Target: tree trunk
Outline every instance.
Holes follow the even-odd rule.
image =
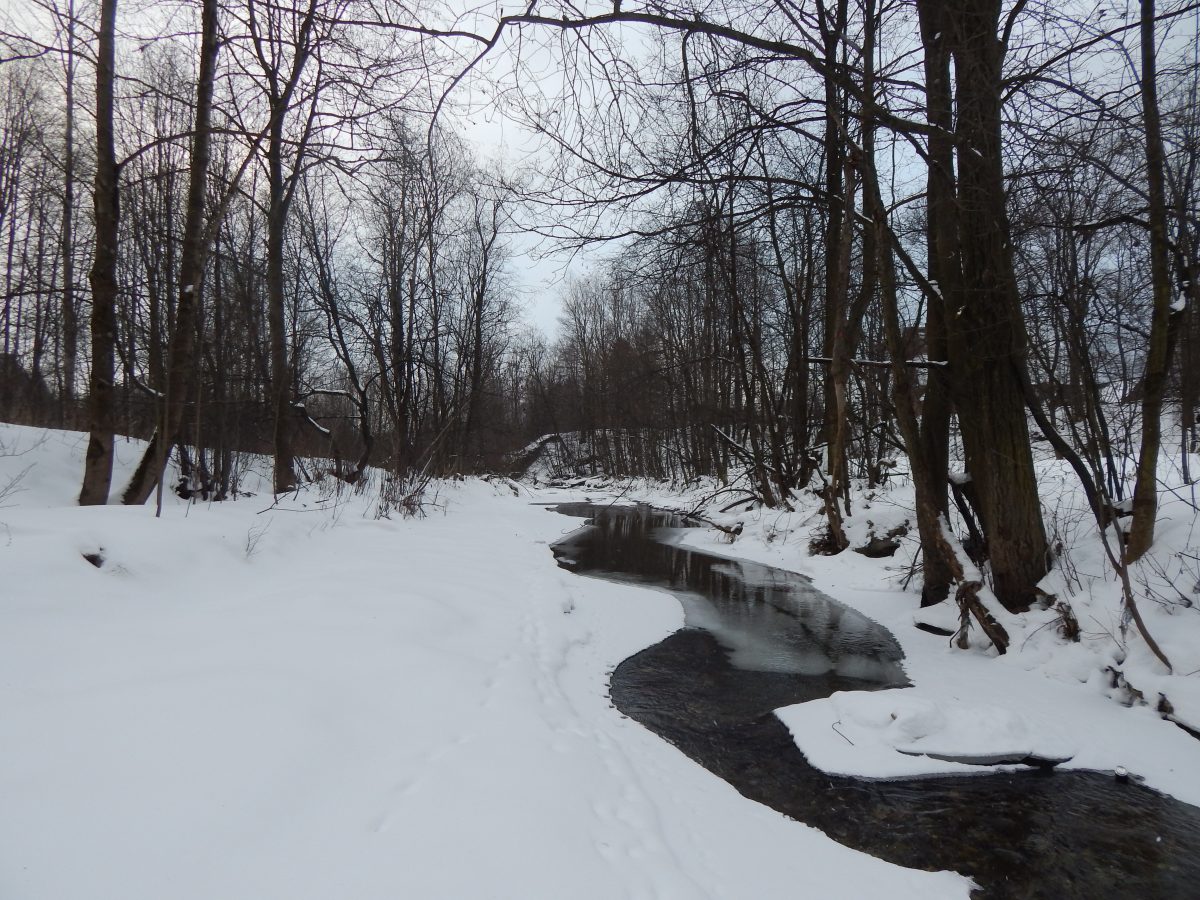
[[[1157,509],[1157,465],[1160,446],[1162,409],[1169,371],[1175,321],[1179,318],[1171,309],[1171,287],[1168,260],[1167,216],[1164,180],[1164,155],[1157,97],[1154,24],[1155,0],[1141,0],[1141,92],[1144,122],[1147,186],[1149,208],[1151,276],[1153,300],[1150,337],[1142,385],[1142,433],[1133,500],[1133,517],[1125,550],[1125,562],[1132,562],[1145,554],[1153,542]]]
[[[92,292],[91,332],[92,353],[87,416],[90,433],[79,505],[101,505],[107,502],[111,482],[113,458],[113,422],[116,279],[119,212],[119,172],[115,157],[113,126],[115,67],[115,28],[117,0],[101,0],[97,55],[96,96],[96,129],[97,151],[94,197],[95,223],[95,254],[89,278]]]
[[[62,423],[68,427],[74,427],[76,414],[74,407],[76,374],[78,357],[78,323],[74,287],[75,272],[74,267],[74,92],[75,70],[75,10],[73,0],[68,4],[67,30],[64,141],[64,185],[61,242],[61,251],[63,259],[62,333],[63,360],[62,387]]]
[[[178,437],[182,425],[189,382],[193,376],[196,361],[195,342],[205,259],[207,252],[204,215],[210,154],[211,109],[218,49],[217,30],[217,0],[202,0],[201,49],[192,153],[180,272],[180,294],[175,311],[176,317],[169,348],[166,394],[156,433],[156,439],[146,451],[133,479],[123,495],[125,504],[143,504],[162,477],[170,447]]]
[[[937,455],[937,443],[932,454],[927,451],[928,435],[923,434],[917,415],[914,378],[909,366],[899,316],[899,303],[892,237],[875,167],[875,82],[873,66],[875,31],[874,2],[868,0],[865,11],[867,27],[864,39],[864,91],[869,108],[864,111],[860,163],[864,211],[871,221],[872,239],[864,244],[874,252],[865,262],[875,270],[872,282],[878,284],[885,338],[890,358],[896,420],[907,452],[914,487],[917,524],[921,542],[923,566],[923,605],[945,600],[953,579],[953,560],[947,557],[942,525],[946,511],[945,457]]]
[[[919,0],[918,7],[930,20],[940,18],[940,40],[948,42],[956,73],[957,233],[950,247],[939,247],[939,261],[958,257],[960,284],[939,286],[945,301],[950,379],[958,412],[968,471],[973,480],[989,550],[995,594],[1009,610],[1025,610],[1034,596],[1036,584],[1047,572],[1046,544],[1022,392],[1013,363],[1024,355],[1026,340],[1014,273],[1005,201],[1001,140],[1001,72],[1004,48],[998,35],[1000,0],[964,0],[956,5]],[[939,225],[939,238],[949,238],[945,223]]]
[[[292,410],[291,406],[292,378],[288,355],[288,343],[286,330],[283,261],[287,205],[282,163],[283,143],[283,123],[286,107],[279,105],[272,112],[268,150],[269,190],[266,278],[271,369],[271,396],[273,415],[274,491],[277,495],[294,489],[296,482],[291,437]]]
[[[824,387],[824,417],[823,438],[826,449],[828,477],[825,502],[831,548],[839,552],[849,545],[843,525],[839,502],[846,487],[846,396],[850,361],[846,317],[850,256],[849,202],[853,196],[851,185],[845,175],[845,138],[842,114],[842,97],[833,71],[839,60],[838,48],[845,33],[848,15],[848,0],[838,0],[833,21],[827,19],[823,7],[819,7],[825,63],[831,71],[825,76],[825,128],[824,141],[825,189],[828,214],[825,237],[824,353],[831,360]]]
[[[944,362],[948,359],[946,296],[958,296],[962,276],[956,247],[957,221],[952,137],[953,113],[949,50],[942,36],[945,28],[939,4],[919,4],[920,27],[924,53],[927,119],[934,128],[928,139],[929,161],[927,183],[927,233],[929,277],[936,289],[928,298],[925,338],[928,359]],[[932,366],[928,372],[920,425],[921,452],[927,471],[927,498],[939,514],[949,519],[948,481],[950,420],[952,412],[951,395],[945,366]],[[940,550],[930,549],[923,536],[923,603],[930,606],[947,598],[953,575]]]

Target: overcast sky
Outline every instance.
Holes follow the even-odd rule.
[[[540,146],[537,137],[517,120],[509,117],[493,99],[497,91],[512,90],[519,82],[508,47],[498,45],[483,63],[453,91],[447,117],[477,150],[482,164],[493,163],[507,176],[535,170],[546,164],[548,150]],[[603,249],[571,254],[531,234],[514,234],[509,241],[513,255],[509,267],[511,282],[526,312],[527,321],[551,338],[556,334],[562,299],[570,279],[583,276],[603,254]],[[504,7],[501,3],[473,3],[469,0],[450,0],[450,4],[463,10],[464,16],[454,26],[488,34],[494,27],[496,12]],[[549,80],[557,84],[562,80],[548,54],[536,50],[536,41],[526,40],[522,47],[522,61],[526,78],[534,71],[544,91]],[[524,209],[518,212],[518,221],[528,223],[533,216],[548,214],[543,210]],[[476,52],[479,46],[465,41],[460,46],[464,54]]]

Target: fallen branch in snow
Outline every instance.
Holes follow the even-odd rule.
[[[737,499],[719,509],[719,513],[725,513],[734,507],[749,500],[753,502],[759,499],[757,495],[745,488],[734,485],[729,485],[705,494],[685,515],[694,518],[699,518],[699,510],[713,503],[716,499],[724,494],[741,493]]]
[[[720,531],[730,538],[730,543],[739,536],[741,535],[744,526],[742,522],[738,522],[733,526],[727,526],[702,516],[690,513],[690,517]]]
[[[958,633],[958,645],[960,649],[967,649],[967,628],[969,624],[969,616],[973,617],[1001,655],[1007,652],[1009,637],[1007,631],[989,613],[979,598],[979,593],[983,586],[980,581],[964,581],[959,584],[955,599],[961,610],[960,629]]]
[[[963,560],[955,546],[957,541],[953,540],[946,519],[942,517],[939,533],[940,551],[944,556],[950,569],[952,578],[959,584],[954,598],[960,610],[960,627],[956,635],[956,645],[961,649],[968,649],[967,634],[970,624],[970,618],[974,617],[981,629],[993,644],[1000,655],[1006,654],[1010,639],[1006,629],[990,612],[979,594],[985,587],[978,577],[968,579],[966,572],[969,564],[973,575],[979,574],[973,565]]]

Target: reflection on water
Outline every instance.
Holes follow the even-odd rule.
[[[599,513],[591,504],[568,504],[557,508],[568,515],[595,516],[593,527],[563,540],[554,549],[560,560],[579,573],[597,574],[599,569],[616,578],[668,589],[682,602],[687,626],[708,631],[729,653],[729,662],[739,669],[818,676],[827,674],[869,680],[890,688],[909,684],[900,665],[902,652],[891,633],[860,613],[819,592],[796,575],[750,561],[722,560],[682,549],[670,541],[678,520],[646,507]]]
[[[667,589],[682,602],[688,627],[623,662],[612,675],[612,698],[618,708],[733,785],[742,794],[823,831],[844,844],[894,862],[922,869],[951,869],[973,876],[988,898],[1187,898],[1200,897],[1200,810],[1143,788],[1093,773],[997,773],[983,777],[869,781],[827,775],[809,765],[772,709],[845,691],[906,686],[901,651],[891,634],[859,613],[814,590],[802,577],[753,563],[723,560],[661,541],[686,522],[646,507],[597,507],[590,504],[564,504],[558,511],[594,520],[553,547],[559,562],[579,574]]]

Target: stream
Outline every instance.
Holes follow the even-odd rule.
[[[647,507],[568,503],[554,509],[590,521],[552,547],[559,564],[580,575],[652,587],[672,593],[684,606],[686,627],[619,664],[611,679],[611,694],[615,708],[640,723],[750,798],[821,831],[840,843],[897,864],[925,870],[952,870],[971,876],[981,887],[977,898],[1194,898],[1200,895],[1200,809],[1100,772],[1034,770],[961,777],[873,780],[829,775],[810,765],[773,709],[846,691],[908,687],[899,644],[887,629],[813,588],[802,576],[759,564],[716,557],[660,540],[688,524],[677,516]]]

